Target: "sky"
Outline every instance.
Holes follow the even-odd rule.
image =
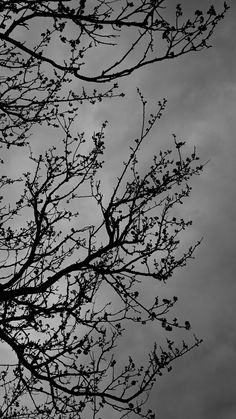
[[[136,86],[140,87],[151,108],[163,97],[168,99],[167,109],[144,152],[144,160],[149,161],[152,155],[160,148],[169,148],[172,144],[172,133],[185,140],[189,148],[196,146],[201,159],[208,162],[202,175],[194,179],[192,196],[181,209],[182,213],[193,220],[194,224],[189,234],[192,241],[203,237],[203,242],[196,252],[195,259],[184,269],[178,272],[167,286],[165,291],[171,295],[177,295],[179,299],[177,312],[190,320],[194,332],[203,339],[202,345],[173,364],[173,371],[159,380],[149,400],[159,419],[232,419],[236,417],[236,391],[235,387],[236,365],[236,324],[235,320],[236,292],[235,270],[236,256],[235,248],[236,180],[235,162],[236,158],[235,123],[236,95],[236,49],[235,35],[236,3],[231,1],[231,7],[225,19],[217,28],[211,42],[212,48],[196,54],[190,54],[177,60],[154,65],[138,72],[122,82],[127,94],[125,99],[117,105],[117,112],[107,104],[101,105],[93,115],[93,121],[109,120],[112,133],[116,132],[116,141],[112,136],[107,140],[110,165],[107,163],[106,181],[114,178],[114,155],[118,163],[127,149],[127,143],[135,134],[140,117],[140,106],[135,92]],[[156,332],[153,330],[141,332],[126,341],[126,346],[131,353],[133,347],[139,346],[141,351],[145,348],[146,342],[153,339]],[[182,2],[190,8],[204,6],[204,2]],[[219,6],[223,3],[216,0],[215,5]],[[211,3],[206,1],[205,6]]]
[[[168,106],[159,131],[161,137],[168,143],[173,132],[179,137],[185,139],[189,145],[196,145],[201,159],[209,161],[202,175],[194,180],[192,197],[182,212],[189,213],[194,222],[192,237],[197,239],[203,235],[204,239],[197,251],[195,260],[190,262],[189,266],[176,275],[170,287],[170,292],[179,296],[179,311],[188,317],[196,334],[204,340],[201,346],[175,363],[173,372],[159,381],[151,397],[151,403],[159,419],[232,419],[236,417],[236,391],[235,387],[236,365],[236,332],[235,313],[236,293],[235,270],[236,255],[235,251],[236,175],[235,167],[236,155],[235,128],[236,90],[236,65],[235,32],[236,4],[232,1],[227,17],[217,29],[212,41],[213,48],[200,53],[182,57],[174,62],[153,66],[141,74],[136,75],[136,82],[149,100],[154,101],[164,95],[168,100]],[[150,155],[153,150],[150,145]]]
[[[143,165],[148,164],[153,154],[164,148],[173,146],[172,134],[186,141],[187,151],[196,145],[201,161],[209,161],[202,175],[192,181],[193,189],[191,197],[181,209],[183,216],[192,219],[194,223],[185,241],[193,242],[203,237],[203,242],[196,252],[195,259],[184,269],[180,270],[166,286],[166,295],[175,295],[179,297],[177,313],[190,321],[194,332],[203,340],[203,344],[198,348],[174,363],[173,371],[159,380],[153,390],[149,403],[156,412],[158,419],[234,419],[236,415],[236,391],[235,387],[236,365],[236,324],[235,320],[236,292],[235,272],[236,200],[236,173],[235,169],[236,153],[235,128],[236,90],[236,48],[235,35],[236,3],[232,0],[228,2],[231,7],[225,19],[217,28],[212,40],[212,48],[196,54],[191,54],[141,70],[121,81],[120,86],[126,93],[126,97],[111,106],[108,101],[90,108],[84,107],[78,120],[78,128],[88,127],[92,130],[100,125],[103,120],[108,119],[106,162],[102,177],[107,195],[111,190],[122,160],[126,154],[131,141],[135,138],[141,119],[141,108],[135,88],[139,87],[147,100],[150,111],[155,110],[155,106],[162,97],[166,97],[168,101],[167,108],[159,124],[155,127],[142,155]],[[134,332],[132,336],[128,336],[122,345],[122,357],[136,347],[140,357],[148,340],[154,340],[156,331],[152,328],[148,330]],[[188,8],[210,4],[209,0],[196,2],[184,0],[183,4]],[[33,141],[39,148],[42,138],[36,135]],[[14,158],[11,162],[12,172],[16,166]],[[215,4],[220,6],[223,2],[216,0]]]

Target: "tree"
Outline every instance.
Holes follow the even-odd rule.
[[[93,2],[64,0],[45,1],[0,1],[2,82],[1,87],[1,142],[5,154],[19,146],[24,147],[32,166],[32,171],[24,171],[19,179],[14,179],[4,173],[0,176],[1,195],[1,222],[0,226],[1,268],[0,296],[1,304],[0,338],[14,353],[15,363],[1,366],[1,418],[66,418],[103,417],[106,408],[115,409],[119,418],[134,415],[151,419],[155,417],[154,412],[143,407],[156,380],[165,370],[169,371],[174,360],[201,343],[197,338],[190,344],[177,345],[170,337],[173,329],[190,329],[190,322],[180,323],[169,314],[178,297],[160,299],[156,294],[150,304],[146,302],[143,290],[148,279],[157,282],[165,282],[192,257],[198,242],[181,253],[179,246],[182,233],[192,223],[176,216],[175,210],[190,193],[189,180],[202,171],[195,148],[189,156],[183,156],[184,142],[174,138],[174,150],[160,151],[144,174],[140,170],[138,157],[141,147],[165,109],[166,100],[160,101],[156,112],[147,116],[146,101],[138,89],[142,112],[140,136],[135,139],[109,199],[105,199],[99,175],[104,163],[106,121],[90,140],[83,131],[75,133],[76,112],[83,101],[92,102],[123,95],[116,84],[105,89],[104,85],[125,76],[144,66],[208,47],[207,43],[216,25],[224,17],[228,5],[218,14],[212,6],[205,15],[197,9],[192,20],[183,21],[181,5],[176,6],[174,24],[163,17],[165,0],[132,2],[124,1],[111,2],[97,0]],[[124,366],[118,363],[116,346],[130,324],[144,325],[155,321],[168,335],[165,346],[160,347],[155,343],[143,366],[137,365],[131,355]],[[90,72],[90,49],[115,47],[126,30],[137,36],[121,57],[110,63],[104,63],[95,75]],[[35,155],[28,136],[42,124],[60,130],[64,140],[39,155]],[[96,203],[97,216],[90,220],[81,220],[80,209],[81,202]],[[58,41],[65,46],[61,61],[48,55],[49,46],[55,46]],[[40,40],[27,35],[38,20],[44,25]],[[78,95],[69,87],[75,78],[87,84]],[[17,195],[15,202],[8,202],[9,191],[17,185]],[[156,45],[159,34],[163,40],[163,51],[157,56]],[[102,85],[99,92],[94,83]],[[88,92],[90,82],[92,86],[92,94]],[[23,40],[18,39],[21,30]],[[92,144],[88,151],[87,143]]]
[[[0,4],[1,78],[1,95],[0,99],[1,109],[1,142],[9,145],[14,144],[23,145],[31,128],[41,123],[54,124],[62,107],[64,112],[66,104],[70,113],[76,112],[78,105],[85,101],[93,102],[116,96],[117,80],[127,76],[137,70],[160,61],[172,59],[191,52],[197,52],[209,47],[208,42],[218,22],[222,20],[228,7],[225,2],[223,10],[218,14],[212,5],[207,13],[197,10],[193,18],[184,20],[181,5],[177,4],[174,17],[170,19],[165,7],[166,0],[150,0],[130,2],[126,0],[119,0],[114,2],[97,0],[92,3],[85,0],[47,0],[38,2],[33,0],[1,0]],[[107,62],[102,61],[100,67],[94,70],[92,64],[93,55],[102,52],[105,48],[112,48],[111,60]],[[94,89],[89,93],[83,87],[79,93],[69,87],[74,78],[88,84],[103,86],[100,90]],[[131,35],[131,40],[124,49],[123,37]],[[55,45],[61,53],[61,58],[54,54]],[[115,84],[106,89],[105,85],[114,80]],[[162,39],[162,48],[158,47],[160,38]]]

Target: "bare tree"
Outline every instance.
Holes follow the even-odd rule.
[[[174,150],[165,150],[154,156],[150,167],[143,173],[139,165],[139,151],[165,108],[166,100],[159,102],[157,112],[146,116],[146,101],[138,90],[142,108],[142,120],[139,137],[134,140],[110,197],[105,197],[100,179],[105,149],[104,139],[107,122],[89,139],[83,131],[74,134],[77,108],[80,102],[101,100],[106,97],[114,97],[116,85],[105,90],[76,94],[65,86],[75,77],[86,83],[104,83],[127,75],[148,64],[205,48],[217,22],[224,17],[227,6],[218,15],[212,6],[206,16],[197,10],[193,19],[182,22],[182,8],[177,4],[174,25],[163,18],[165,1],[108,1],[80,2],[51,0],[47,1],[4,1],[0,2],[1,18],[1,66],[6,69],[1,86],[2,147],[23,146],[34,169],[22,173],[18,180],[4,174],[0,177],[1,197],[1,218],[0,229],[1,269],[0,298],[1,309],[0,340],[14,353],[14,363],[1,366],[1,418],[98,418],[103,417],[107,409],[114,409],[119,418],[135,415],[150,419],[155,417],[154,413],[144,405],[157,378],[170,369],[173,361],[182,356],[201,342],[196,338],[189,344],[176,345],[170,337],[173,329],[190,329],[189,321],[181,323],[169,313],[178,298],[161,298],[155,295],[149,303],[143,291],[148,280],[164,283],[192,257],[198,242],[181,253],[179,245],[183,232],[192,222],[178,217],[175,210],[190,194],[189,180],[202,171],[195,149],[187,157],[181,152],[185,143],[174,138]],[[130,355],[125,363],[119,362],[118,349],[119,340],[129,328],[144,326],[150,322],[159,325],[168,336],[162,348],[155,343],[144,365],[138,365]],[[115,47],[126,29],[137,32],[137,37],[122,55],[111,64],[102,63],[103,69],[96,74],[91,74],[89,52],[92,47]],[[63,142],[48,149],[44,154],[35,155],[27,138],[32,129],[43,123],[58,126],[63,134]],[[29,36],[23,41],[18,41],[19,29],[31,33],[33,23],[38,20],[46,25],[40,41]],[[47,55],[47,48],[58,41],[66,45],[65,56],[59,61]],[[94,211],[92,219],[82,217],[80,208],[83,202],[93,206]],[[142,41],[144,46],[141,56],[129,61],[128,57]],[[163,50],[158,57],[155,52],[157,39],[161,33],[164,44]],[[9,190],[16,185],[18,196],[15,202],[8,203]],[[77,36],[71,39],[72,24],[76,27]],[[84,145],[92,141],[89,151]],[[84,57],[88,53],[88,62]]]

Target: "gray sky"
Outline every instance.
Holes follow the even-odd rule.
[[[202,175],[194,180],[192,197],[181,209],[181,215],[192,218],[195,223],[185,239],[187,243],[204,237],[204,241],[196,253],[196,259],[190,262],[187,268],[178,272],[166,287],[167,294],[179,296],[178,313],[191,322],[194,332],[205,340],[197,350],[175,362],[173,371],[159,380],[149,401],[160,419],[234,419],[236,415],[236,326],[235,318],[236,288],[235,275],[236,195],[235,191],[236,173],[235,169],[236,153],[235,128],[236,92],[236,58],[235,37],[236,3],[231,0],[231,7],[226,18],[217,28],[212,40],[213,48],[175,60],[156,65],[136,73],[119,84],[127,94],[123,100],[118,99],[114,106],[108,101],[89,108],[83,107],[78,123],[78,129],[90,127],[91,132],[106,118],[109,122],[106,139],[107,149],[107,160],[102,177],[106,193],[110,192],[118,170],[132,140],[136,137],[139,127],[141,108],[136,92],[137,85],[149,102],[150,111],[155,110],[155,105],[164,95],[168,100],[167,109],[158,126],[156,126],[142,156],[144,166],[160,148],[170,148],[173,144],[172,133],[187,141],[187,150],[196,145],[199,155],[203,161],[210,160]],[[137,347],[139,358],[143,352],[148,340],[155,340],[155,332],[154,328],[143,331],[137,330],[122,343],[123,355]],[[189,8],[195,8],[211,2],[186,0],[183,2]],[[42,139],[36,135],[33,139],[36,149]],[[13,158],[10,163],[13,171],[16,162]],[[219,6],[222,1],[218,0],[214,3]],[[164,293],[163,286],[159,292]]]
[[[141,86],[151,100],[163,94],[167,97],[169,106],[165,117],[163,131],[168,142],[168,134],[174,132],[191,144],[195,144],[203,160],[210,160],[202,176],[196,179],[191,202],[187,207],[194,221],[194,236],[198,237],[204,236],[204,241],[196,255],[196,259],[183,271],[174,278],[172,288],[180,298],[179,308],[190,320],[197,335],[204,338],[204,343],[194,352],[176,362],[173,372],[159,382],[152,398],[152,403],[156,410],[158,418],[169,419],[232,419],[236,417],[236,332],[235,313],[236,293],[235,270],[236,256],[235,252],[236,174],[235,168],[236,154],[235,127],[236,94],[235,33],[236,5],[231,2],[231,8],[225,20],[217,29],[213,41],[214,48],[201,53],[183,58],[176,62],[150,68],[141,78]]]
[[[134,138],[140,116],[140,107],[135,91],[136,86],[140,87],[152,108],[164,95],[168,100],[167,110],[144,151],[145,161],[150,159],[153,153],[162,147],[170,147],[172,133],[187,141],[187,148],[196,145],[202,161],[210,160],[202,175],[194,180],[192,198],[181,208],[182,214],[193,219],[194,225],[190,233],[190,240],[196,240],[203,236],[204,241],[196,253],[196,259],[174,277],[166,288],[168,294],[179,296],[178,313],[191,321],[194,332],[205,340],[200,347],[175,363],[173,371],[158,382],[149,401],[160,419],[232,419],[236,417],[236,332],[235,311],[236,295],[235,266],[236,256],[235,252],[236,174],[235,168],[236,154],[235,127],[236,93],[236,61],[235,34],[236,4],[231,0],[231,7],[226,18],[217,28],[212,41],[213,48],[175,60],[155,65],[136,74],[123,82],[127,94],[126,99],[118,104],[116,114],[109,104],[100,105],[93,115],[94,121],[109,119],[112,135],[106,139],[108,147],[109,161],[104,179],[114,178],[114,169],[128,148],[127,143]],[[126,346],[131,353],[133,345],[140,348],[140,354],[144,349],[148,339],[154,339],[154,330],[141,332],[126,341]],[[204,2],[192,2],[187,5],[200,8]],[[221,1],[216,1],[215,5],[220,5]]]

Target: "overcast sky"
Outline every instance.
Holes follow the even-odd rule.
[[[155,105],[162,97],[166,97],[168,101],[167,109],[159,124],[155,128],[143,154],[144,161],[151,161],[151,156],[162,148],[170,148],[173,144],[172,133],[185,140],[189,149],[195,145],[202,160],[210,160],[202,175],[194,180],[192,197],[181,209],[184,216],[192,218],[195,223],[188,236],[189,242],[204,237],[202,245],[197,251],[195,260],[191,261],[186,269],[179,271],[166,287],[167,294],[179,296],[178,313],[191,322],[194,332],[205,340],[203,344],[195,351],[175,362],[173,371],[158,382],[151,396],[150,403],[160,419],[236,419],[236,324],[235,320],[236,292],[235,270],[236,202],[235,184],[236,178],[235,164],[236,158],[235,122],[236,118],[236,39],[235,35],[236,3],[231,0],[231,7],[226,18],[216,29],[215,35],[212,40],[213,48],[175,60],[153,66],[138,72],[121,82],[121,86],[127,94],[123,100],[118,100],[113,107],[107,101],[91,109],[84,107],[81,111],[82,118],[78,120],[78,129],[88,128],[92,130],[107,118],[109,125],[106,138],[107,150],[107,160],[102,178],[107,194],[111,190],[114,179],[130,143],[136,136],[141,113],[141,109],[136,92],[137,85],[148,100],[150,109],[155,111]],[[150,332],[134,332],[123,344],[131,353],[134,345],[142,353],[148,339],[155,340],[153,327]],[[210,4],[209,0],[203,1],[185,0],[188,9]],[[13,158],[11,162],[13,173],[17,163]],[[214,3],[220,6],[223,2],[218,0]],[[32,141],[37,145],[37,134]],[[38,148],[42,140],[39,136]],[[19,161],[19,155],[15,157]]]
[[[190,262],[187,268],[176,274],[167,287],[167,293],[179,296],[178,312],[190,320],[195,333],[204,339],[203,345],[175,363],[173,371],[157,383],[151,398],[151,403],[159,419],[234,419],[236,415],[236,324],[235,320],[236,292],[235,269],[236,256],[235,252],[236,176],[235,166],[236,156],[235,122],[236,118],[236,40],[235,36],[236,4],[231,0],[231,7],[225,20],[217,27],[212,42],[213,48],[162,64],[158,64],[137,73],[122,83],[127,92],[126,99],[117,105],[117,112],[107,104],[101,105],[91,117],[93,124],[107,118],[110,122],[112,136],[107,139],[110,164],[104,177],[106,181],[114,176],[114,155],[118,164],[128,142],[134,137],[140,115],[140,109],[135,90],[139,86],[153,108],[156,102],[164,96],[168,99],[167,109],[151,140],[145,148],[145,159],[149,159],[160,148],[170,147],[172,133],[186,140],[189,146],[196,146],[202,161],[210,160],[201,177],[195,178],[192,197],[182,209],[184,216],[190,216],[195,223],[191,232],[191,240],[197,240],[203,236],[203,243],[197,251],[195,260]],[[148,339],[155,336],[140,333],[136,336],[132,335],[132,339],[128,339],[130,351],[133,344],[143,350]],[[192,8],[210,4],[207,0],[182,2]],[[219,7],[222,1],[215,1]]]
[[[157,417],[163,419],[234,419],[236,415],[236,324],[235,317],[236,295],[235,267],[236,261],[235,245],[236,225],[235,219],[236,209],[236,173],[235,169],[236,155],[235,123],[236,117],[236,39],[235,34],[236,6],[235,1],[230,1],[231,8],[225,20],[218,26],[212,42],[213,48],[194,55],[189,55],[174,62],[154,66],[136,76],[136,80],[147,97],[153,102],[164,95],[168,100],[167,110],[160,126],[161,143],[170,141],[171,132],[187,140],[188,144],[195,144],[203,160],[210,160],[202,176],[196,179],[191,200],[183,212],[190,212],[194,221],[193,238],[204,236],[204,241],[196,254],[196,258],[186,269],[175,276],[170,287],[170,292],[180,297],[179,310],[189,318],[197,335],[204,338],[204,343],[195,351],[175,363],[173,372],[159,381],[153,394],[152,403],[157,413]],[[200,7],[199,2],[189,1],[194,5]],[[222,2],[216,1],[217,6]],[[158,139],[158,128],[156,134]]]

